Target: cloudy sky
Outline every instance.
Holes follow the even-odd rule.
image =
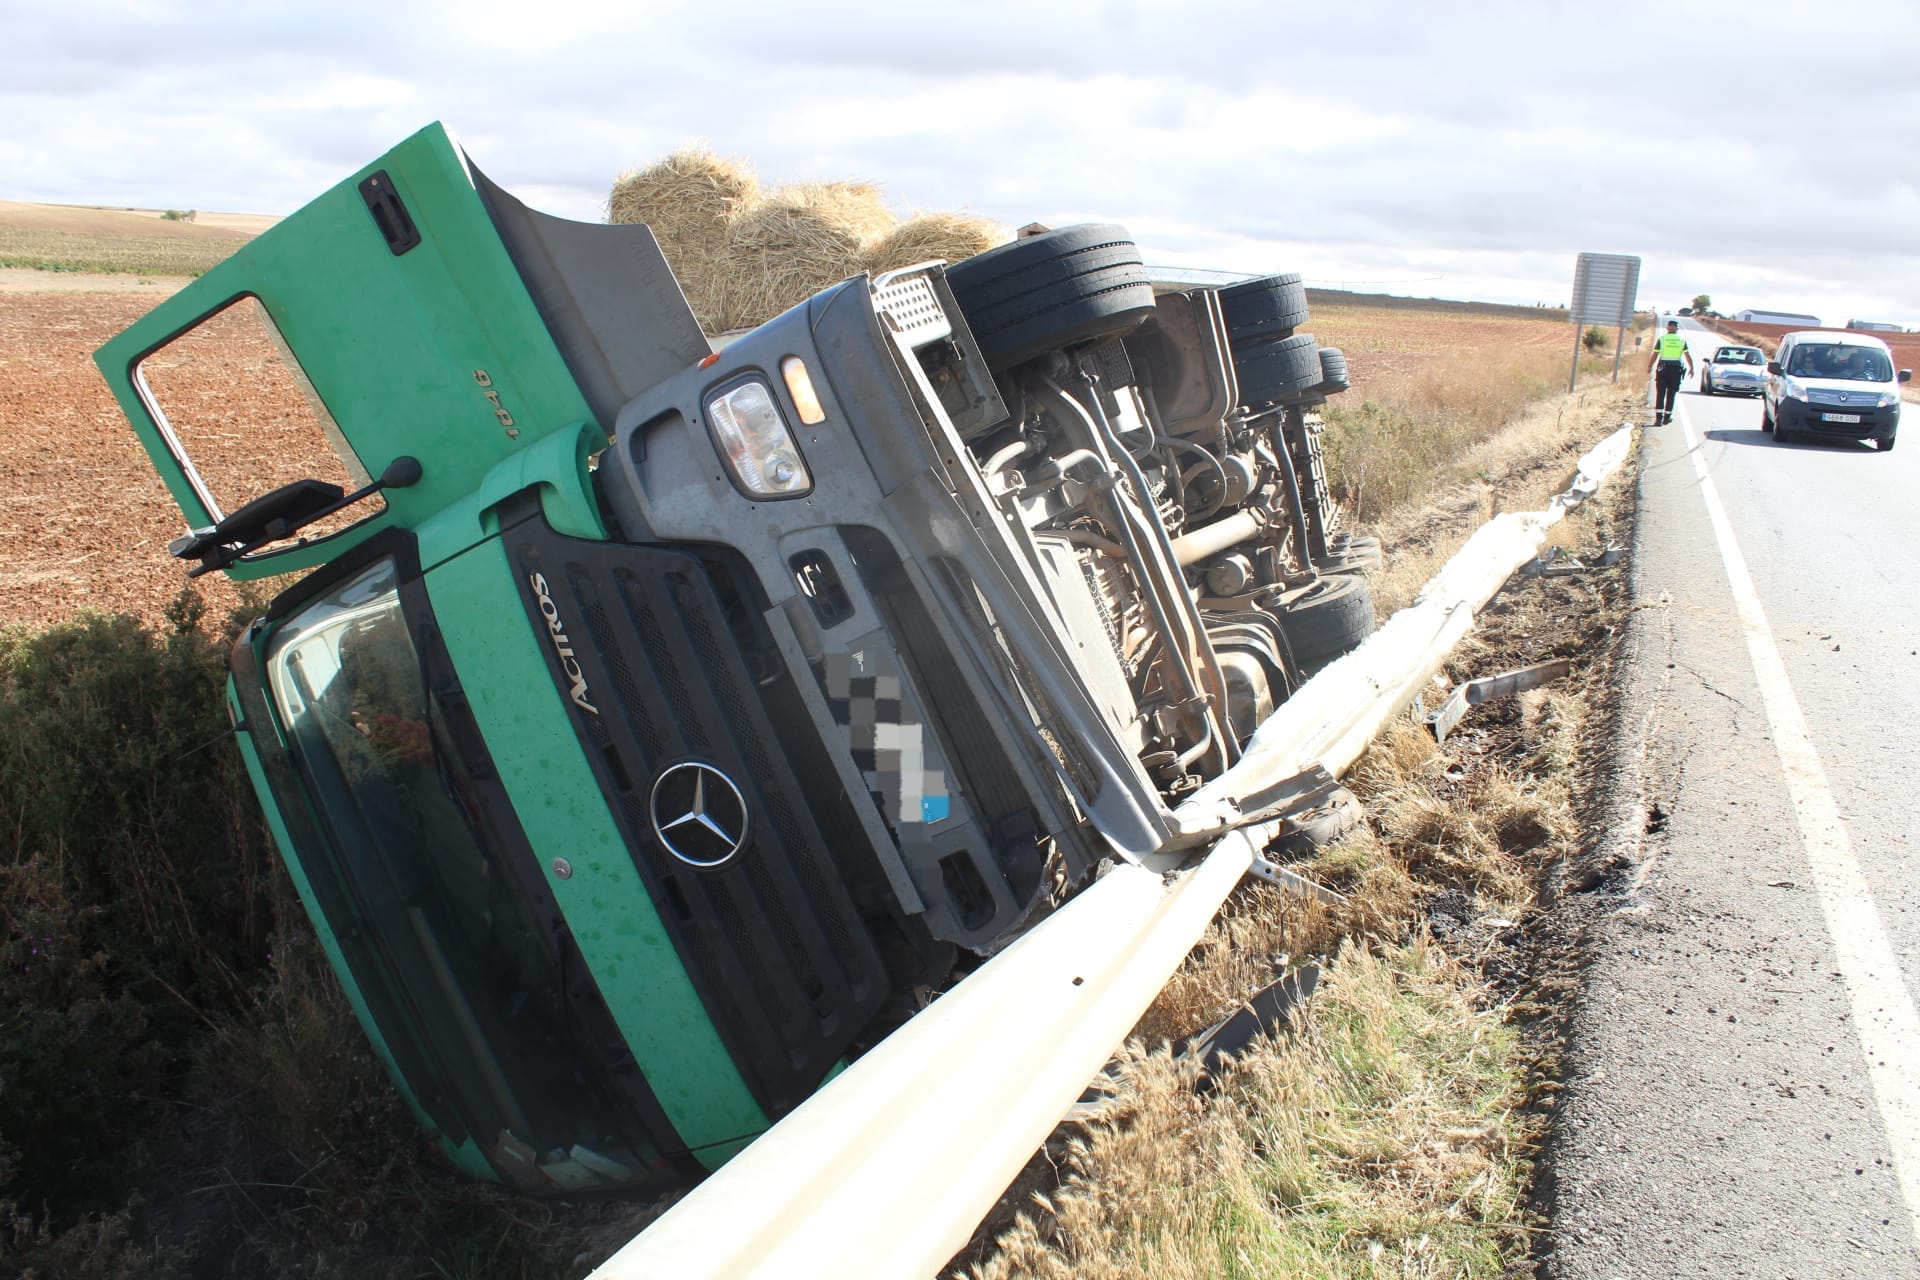
[[[1392,3],[1256,0],[873,4],[828,0],[783,4],[390,0],[0,0],[0,199],[286,213],[430,120],[444,120],[486,173],[540,209],[597,219],[613,175],[695,141],[750,161],[765,182],[854,177],[883,183],[896,209],[966,208],[1010,224],[1100,219],[1128,224],[1152,263],[1253,272],[1302,270],[1313,284],[1417,295],[1563,303],[1580,250],[1642,255],[1641,304],[1678,305],[1705,291],[1723,312],[1753,306],[1920,325],[1920,3],[1847,0],[1837,3]]]

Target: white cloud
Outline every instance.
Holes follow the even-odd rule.
[[[545,209],[597,218],[613,175],[695,140],[750,158],[766,181],[852,176],[884,183],[897,208],[966,207],[1011,223],[1097,218],[1128,223],[1157,260],[1255,270],[1304,269],[1326,280],[1405,281],[1390,291],[1555,301],[1566,293],[1577,251],[1641,253],[1644,300],[1673,303],[1704,291],[1727,303],[1866,313],[1920,326],[1920,270],[1909,250],[1920,204],[1909,170],[1920,139],[1920,81],[1909,70],[1920,5],[1854,0],[1841,22],[1816,22],[1804,2],[1744,4],[1731,13],[1662,4],[1497,3],[1446,8],[1357,0],[1343,5],[1246,0],[1056,4],[988,0],[960,9],[824,0],[814,5],[527,5],[521,2],[127,3],[80,0],[8,15],[9,72],[0,85],[0,197],[286,212],[435,117],[449,124],[488,174]]]

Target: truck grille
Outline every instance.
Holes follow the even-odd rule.
[[[764,1109],[778,1116],[814,1089],[888,999],[891,984],[884,961],[847,885],[864,870],[842,864],[868,843],[838,783],[818,776],[823,747],[780,668],[755,633],[758,615],[734,597],[726,574],[684,551],[567,539],[532,517],[503,535],[523,582],[540,573],[562,618],[595,712],[569,703],[576,729],[656,907],[718,1030]],[[652,806],[656,781],[674,764],[709,765],[737,785],[747,808],[745,844],[717,866],[695,866],[672,855],[662,839]],[[573,680],[550,645],[548,658],[563,696]],[[529,596],[530,619],[544,634],[549,624]]]

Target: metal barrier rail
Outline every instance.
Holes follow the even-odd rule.
[[[1111,871],[872,1050],[713,1175],[593,1273],[594,1280],[691,1280],[748,1277],[925,1280],[951,1258],[1112,1054],[1192,947],[1257,854],[1277,833],[1277,822],[1237,826],[1240,802],[1315,763],[1343,773],[1471,627],[1473,615],[1543,544],[1547,530],[1625,462],[1633,431],[1625,426],[1582,458],[1576,481],[1542,512],[1498,516],[1478,531],[1419,595],[1358,649],[1317,674],[1258,728],[1242,761],[1182,805],[1178,815],[1192,843],[1212,843],[1199,864],[1166,874],[1131,865]]]
[[[1419,593],[1414,603],[1396,613],[1362,645],[1315,675],[1257,728],[1236,765],[1183,802],[1176,814],[1188,838],[1203,840],[1230,827],[1240,814],[1240,802],[1317,763],[1336,776],[1346,772],[1392,715],[1405,708],[1471,626],[1475,613],[1495,595],[1516,569],[1537,555],[1549,529],[1626,461],[1633,429],[1625,425],[1580,458],[1574,481],[1540,512],[1501,514],[1484,524]]]

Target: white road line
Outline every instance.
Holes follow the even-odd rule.
[[[1863,1050],[1916,1243],[1920,1243],[1920,1015],[1910,997],[1869,886],[1863,874],[1758,597],[1682,401],[1677,416],[1724,563],[1774,741],[1785,774],[1818,895],[1850,998],[1853,1027]]]

